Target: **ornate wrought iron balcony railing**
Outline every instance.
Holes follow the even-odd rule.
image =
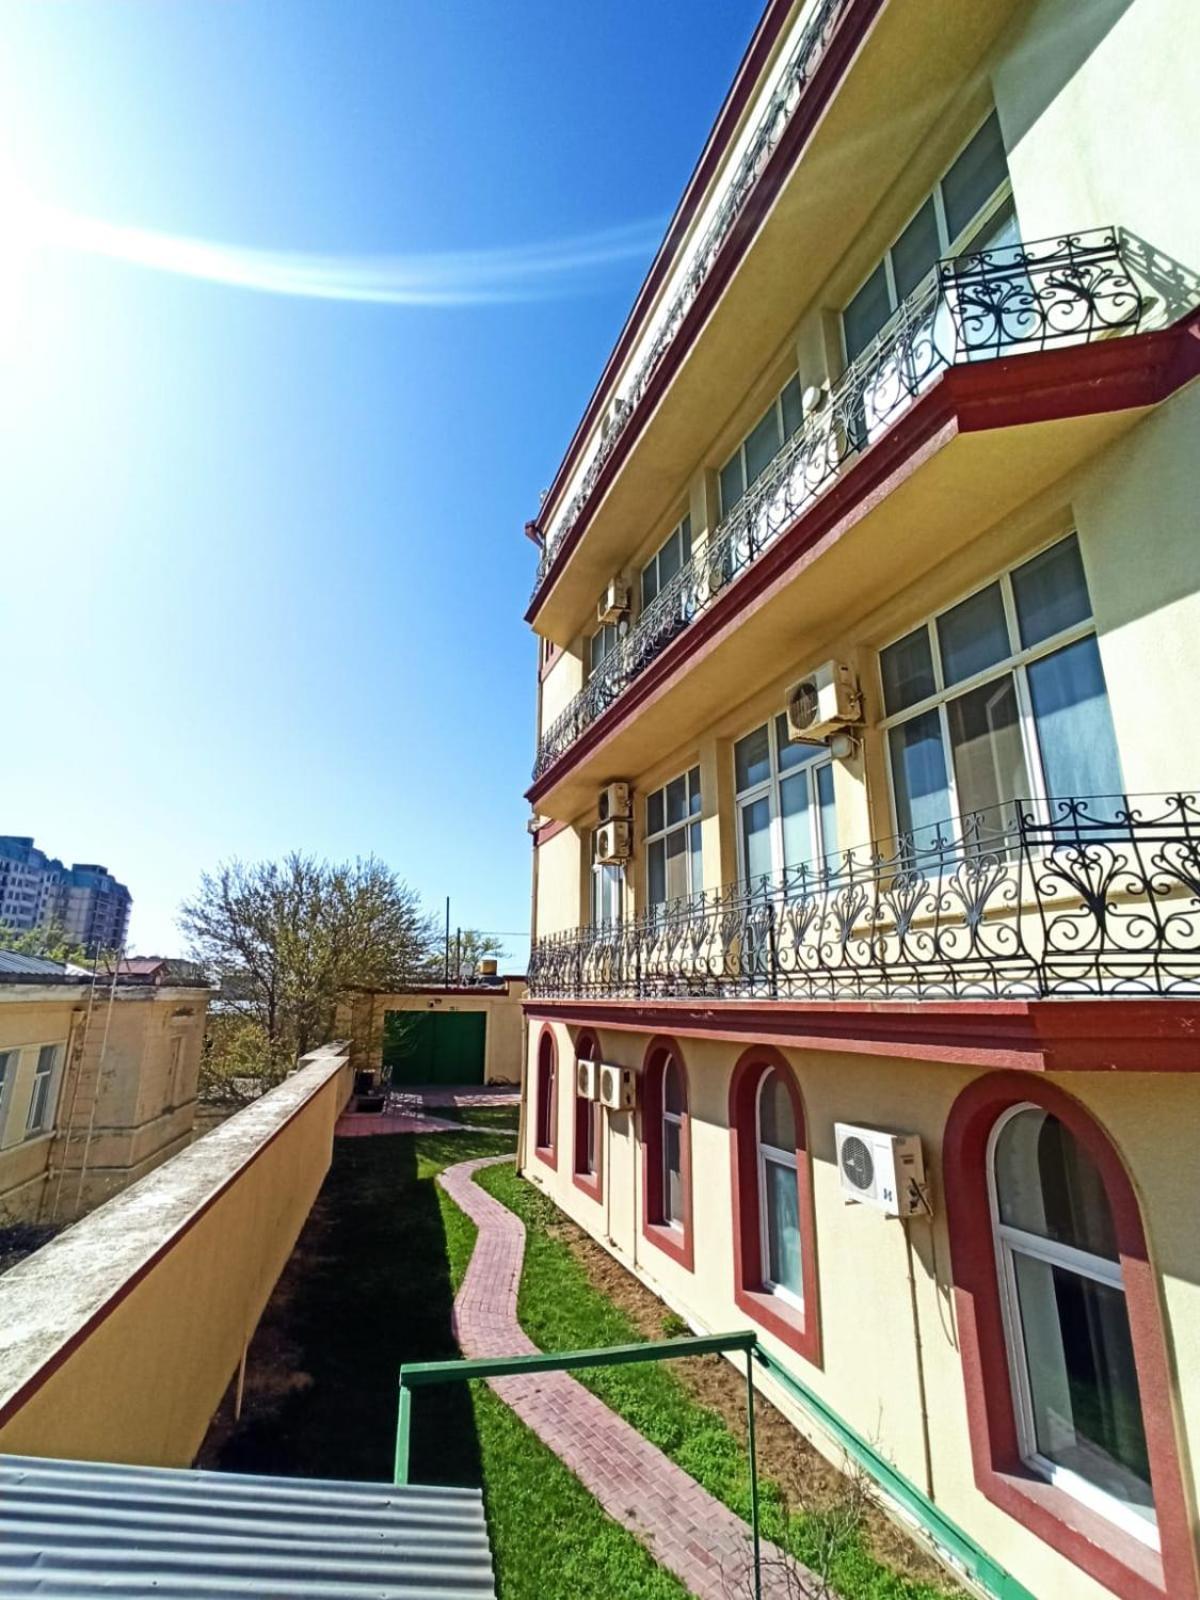
[[[549,935],[534,941],[528,973],[529,994],[540,999],[973,999],[1111,996],[1200,997],[1200,803],[1195,792],[1166,795],[1014,802],[1003,812],[987,812],[764,878],[682,899],[622,923]]]
[[[1114,228],[998,248],[939,262],[931,279],[902,304],[885,330],[848,367],[821,408],[813,412],[695,554],[664,587],[539,740],[534,780],[552,766],[650,663],[836,479],[843,467],[882,435],[948,367],[1043,349],[1049,344],[1086,342],[1138,329],[1147,301],[1127,260],[1123,236]]]
[[[533,592],[538,593],[553,560],[595,489],[596,482],[708,275],[734,225],[744,209],[771,154],[778,145],[833,34],[836,24],[850,0],[818,0],[786,63],[748,145],[733,171],[727,188],[692,257],[688,270],[662,317],[651,344],[625,392],[610,414],[608,427],[576,491],[544,539]]]

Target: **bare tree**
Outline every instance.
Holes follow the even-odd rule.
[[[281,861],[250,864],[234,861],[202,877],[198,893],[181,907],[179,921],[193,955],[221,987],[215,1010],[254,1021],[261,1033],[264,1049],[272,1064],[293,1060],[331,1036],[338,1000],[352,987],[397,989],[420,975],[434,940],[433,927],[417,896],[393,871],[373,856],[335,865],[293,852]]]

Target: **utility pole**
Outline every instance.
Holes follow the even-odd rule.
[[[450,932],[450,897],[447,895],[445,906],[445,931],[444,954],[444,987],[449,987],[449,954]]]

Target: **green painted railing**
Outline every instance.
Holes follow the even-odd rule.
[[[403,1486],[409,1479],[412,1392],[417,1389],[443,1383],[673,1359],[717,1353],[744,1353],[746,1367],[748,1448],[751,1500],[751,1530],[756,1600],[761,1600],[761,1560],[754,1407],[754,1364],[759,1365],[870,1476],[891,1500],[911,1515],[933,1543],[948,1553],[968,1577],[998,1600],[1037,1600],[1036,1596],[1004,1568],[866,1440],[854,1431],[829,1405],[760,1344],[754,1332],[748,1331],[578,1351],[545,1353],[493,1359],[444,1361],[401,1366],[399,1376],[399,1410],[393,1482]]]

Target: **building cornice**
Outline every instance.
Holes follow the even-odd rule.
[[[1110,999],[1071,1001],[895,1001],[759,1002],[533,1000],[523,1004],[529,1020],[686,1038],[716,1038],[733,1042],[1029,1072],[1200,1072],[1200,1010],[1193,1001]]]

